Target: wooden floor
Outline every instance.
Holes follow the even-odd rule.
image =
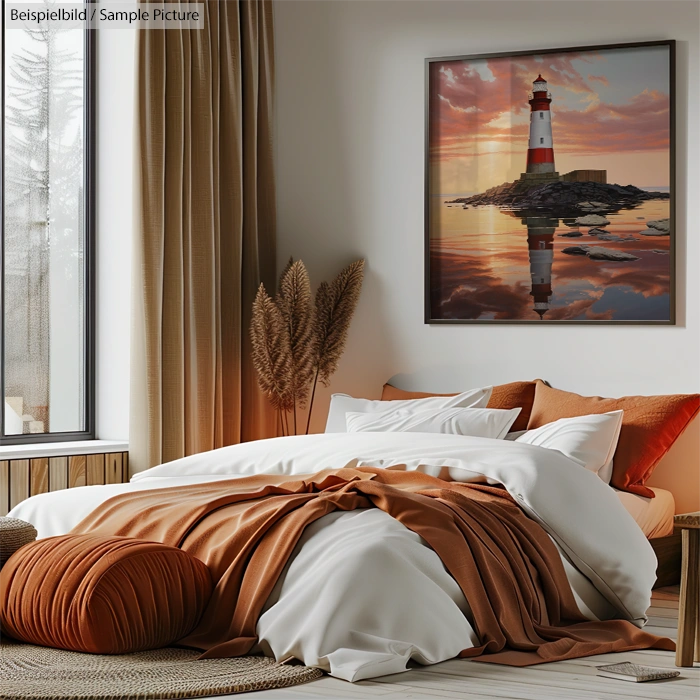
[[[572,661],[544,664],[524,669],[477,663],[467,660],[453,660],[370,681],[350,683],[326,676],[312,683],[288,689],[258,692],[250,696],[251,700],[307,700],[375,698],[385,700],[459,698],[473,700],[498,698],[524,700],[698,700],[700,696],[700,662],[692,668],[679,669],[682,676],[673,680],[638,684],[595,676],[597,664],[629,661],[655,667],[674,668],[675,654],[652,650],[594,656]],[[648,631],[675,639],[678,613],[678,586],[655,590],[649,612]]]

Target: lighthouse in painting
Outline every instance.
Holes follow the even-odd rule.
[[[550,104],[552,100],[547,88],[547,83],[539,74],[533,85],[533,91],[528,101],[531,107],[530,125],[526,172],[530,174],[555,173]]]

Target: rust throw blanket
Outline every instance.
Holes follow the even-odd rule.
[[[479,647],[465,649],[461,655],[486,661],[520,666],[610,652],[644,648],[675,649],[672,641],[644,632],[625,620],[590,622],[580,615],[557,550],[542,527],[526,516],[504,489],[448,482],[416,472],[404,472],[362,467],[320,472],[312,476],[259,476],[188,486],[129,493],[108,500],[76,527],[72,532],[126,536],[163,542],[181,548],[206,563],[216,588],[197,628],[180,643],[204,650],[203,658],[246,655],[257,642],[256,623],[271,592],[306,525],[333,511],[375,507],[381,509],[427,540],[462,589],[473,613],[472,623],[481,643]]]

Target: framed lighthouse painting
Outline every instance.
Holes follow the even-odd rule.
[[[425,315],[426,323],[512,323],[671,324],[675,323],[674,110],[675,42],[654,42],[426,59],[426,165],[425,240],[426,274]]]

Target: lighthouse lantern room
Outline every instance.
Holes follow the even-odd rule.
[[[555,173],[550,103],[552,102],[551,94],[548,90],[547,83],[539,74],[533,85],[533,91],[529,96],[529,103],[531,108],[529,138],[526,173],[531,174],[546,174]]]

